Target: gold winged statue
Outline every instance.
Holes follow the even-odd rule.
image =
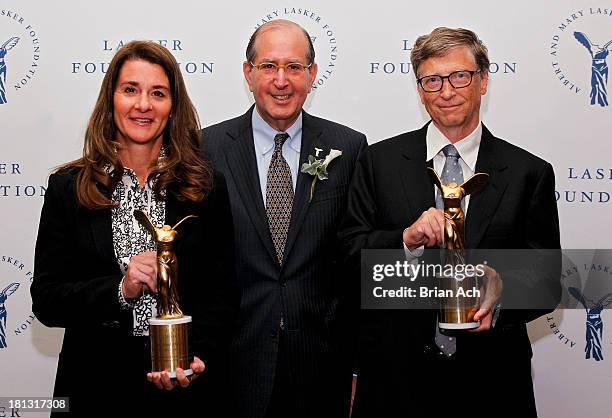
[[[172,227],[168,225],[164,225],[161,227],[155,227],[145,213],[140,210],[134,210],[134,216],[143,227],[151,234],[157,245],[157,254],[158,270],[157,281],[158,295],[157,318],[163,319],[180,318],[183,314],[180,308],[177,285],[178,269],[177,257],[172,247],[177,236],[177,232],[176,228],[184,221],[190,218],[198,218],[194,215],[190,215],[185,217]]]
[[[464,197],[473,193],[481,189],[488,181],[489,175],[485,173],[476,173],[461,185],[454,182],[447,184],[443,184],[439,176],[432,168],[428,168],[428,172],[432,180],[441,192],[444,207],[445,223],[444,234],[445,248],[449,250],[450,264],[457,265],[465,263],[465,257],[463,249],[465,249],[465,215],[461,206],[461,202]]]

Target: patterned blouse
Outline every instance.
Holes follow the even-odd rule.
[[[142,188],[134,171],[125,167],[122,178],[118,183],[112,195],[112,201],[120,203],[112,211],[112,230],[114,251],[120,268],[123,274],[126,274],[131,257],[145,251],[156,251],[156,244],[148,231],[140,225],[133,215],[135,209],[139,209],[146,213],[155,226],[162,226],[165,221],[165,199],[157,200],[148,180]],[[133,336],[149,336],[149,319],[156,314],[156,300],[153,294],[145,292],[137,299],[129,301],[124,298],[122,291],[122,279],[118,291],[118,297],[123,310],[133,309]],[[159,156],[163,159],[163,150]]]

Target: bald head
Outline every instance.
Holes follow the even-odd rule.
[[[306,57],[306,64],[313,64],[315,57],[315,51],[310,37],[307,31],[303,27],[296,23],[288,20],[280,19],[276,19],[259,26],[251,36],[246,51],[246,58],[249,63],[254,61],[257,54],[256,47],[256,42],[259,36],[263,33],[270,30],[298,30],[302,32],[307,43],[308,49]]]

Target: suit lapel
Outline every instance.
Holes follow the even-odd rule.
[[[508,175],[509,171],[507,165],[503,161],[503,157],[497,154],[496,139],[483,124],[483,132],[475,169],[476,174],[480,172],[489,174],[489,181],[482,189],[471,196],[467,213],[466,222],[466,246],[469,248],[477,248],[490,222],[491,218],[497,209],[502,196],[508,184]]]
[[[426,140],[427,124],[425,126],[404,141],[402,154],[404,161],[399,167],[399,173],[403,186],[405,202],[408,202],[412,216],[413,222],[425,211],[429,208],[435,206],[434,186],[427,173],[426,148]]]
[[[253,138],[251,118],[254,107],[252,107],[241,119],[235,130],[231,130],[227,133],[235,142],[226,154],[226,163],[233,176],[236,188],[250,218],[262,242],[272,258],[277,260],[271,237],[260,186]]]
[[[289,253],[294,244],[300,229],[303,223],[310,204],[310,189],[313,178],[312,176],[301,172],[302,164],[308,161],[308,154],[314,155],[314,147],[319,148],[329,152],[329,148],[326,144],[321,130],[316,124],[310,115],[303,111],[302,140],[300,150],[300,160],[298,168],[298,175],[291,217],[291,221],[284,253],[284,260],[286,260]]]

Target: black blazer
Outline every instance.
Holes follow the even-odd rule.
[[[146,372],[150,371],[150,350],[147,337],[132,337],[132,310],[121,311],[118,299],[118,287],[122,277],[113,249],[110,209],[91,211],[79,205],[76,196],[75,181],[76,169],[51,174],[42,210],[36,248],[34,278],[31,287],[33,311],[39,320],[47,326],[66,328],[58,365],[54,396],[70,396],[70,411],[90,416],[94,411],[120,413],[119,405],[130,402],[136,412],[157,411],[166,406],[182,404],[176,400],[196,390],[195,384],[188,391],[178,390],[170,394],[159,391],[146,381]],[[232,284],[234,279],[232,222],[226,186],[222,176],[215,174],[213,190],[205,200],[199,203],[178,200],[169,189],[167,193],[165,223],[172,225],[188,214],[198,215],[197,219],[187,221],[179,230],[179,239],[175,246],[179,267],[178,285],[181,306],[185,314],[193,316],[192,332],[194,354],[205,362],[206,370],[195,382],[202,387],[215,387],[215,377],[224,373],[222,369],[239,303],[237,293]],[[210,390],[198,390],[198,396],[207,396]]]
[[[360,370],[354,417],[392,417],[435,413],[445,400],[453,399],[442,389],[452,387],[466,402],[452,405],[449,411],[462,411],[474,415],[472,399],[497,401],[496,408],[528,416],[535,414],[530,371],[531,348],[525,324],[544,313],[531,310],[511,311],[502,309],[497,323],[492,331],[484,333],[460,333],[457,337],[457,352],[449,360],[439,353],[434,341],[436,311],[369,311],[363,313],[364,326],[360,352]],[[465,227],[466,248],[503,249],[559,249],[560,243],[557,209],[554,193],[554,173],[550,164],[535,156],[494,136],[484,126],[475,171],[489,173],[488,185],[471,196]],[[359,160],[349,192],[349,202],[341,233],[349,257],[357,264],[360,250],[372,248],[403,248],[402,231],[416,221],[423,211],[435,206],[434,187],[426,171],[426,125],[420,130],[406,133],[370,146]],[[558,302],[560,295],[559,276],[550,275],[524,281],[519,277],[504,277],[504,293],[516,295],[549,294]]]
[[[309,201],[312,176],[300,172],[298,176],[283,266],[279,266],[271,238],[258,176],[251,122],[253,106],[246,114],[207,128],[203,132],[203,154],[226,176],[234,220],[237,274],[241,295],[240,325],[232,344],[232,372],[236,401],[242,417],[261,417],[265,413],[273,387],[279,342],[279,321],[283,311],[285,328],[283,341],[294,384],[302,390],[295,394],[296,404],[303,405],[302,411],[307,417],[334,413],[329,402],[342,402],[347,413],[350,387],[350,370],[342,368],[342,362],[338,360],[337,323],[339,304],[344,294],[346,277],[340,271],[337,254],[338,243],[336,235],[338,223],[346,207],[346,193],[358,154],[367,144],[365,136],[344,126],[303,113],[303,125],[300,166],[320,147],[322,157],[332,149],[341,150],[343,154],[331,163],[328,170],[329,179],[317,182],[313,198]],[[344,375],[336,378],[340,369]],[[344,377],[343,384],[335,383]]]

